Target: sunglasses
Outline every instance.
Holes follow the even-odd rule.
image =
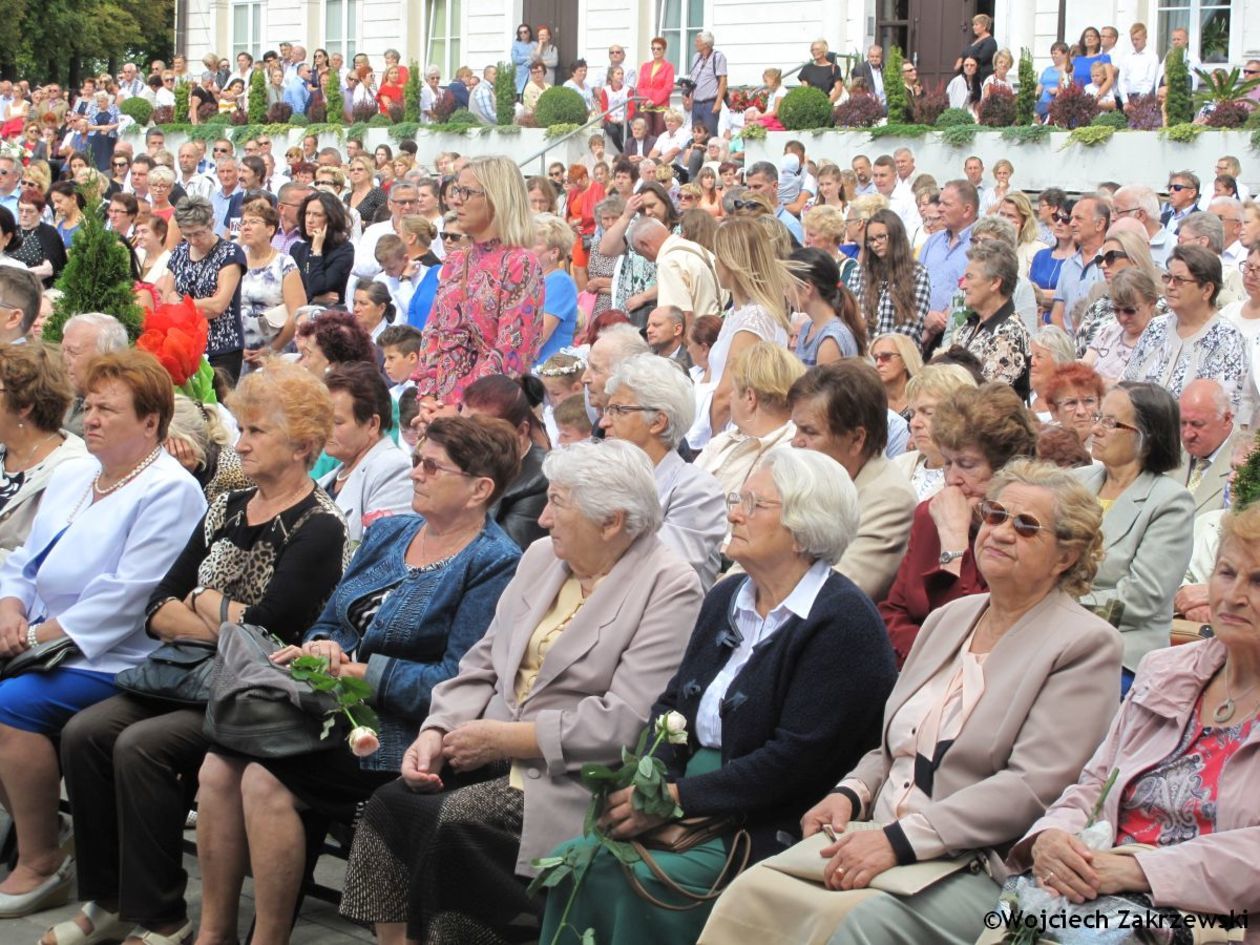
[[[1035,517],[1026,513],[1012,513],[1000,503],[995,501],[986,500],[981,502],[979,509],[981,521],[991,527],[997,527],[1009,521],[1018,536],[1028,539],[1035,537],[1040,531],[1053,531],[1050,527],[1044,525]]]
[[[1111,250],[1096,256],[1093,261],[1095,265],[1110,267],[1120,260],[1128,260],[1129,258],[1126,253],[1120,250]]]
[[[213,153],[230,153],[229,148],[213,147]]]
[[[444,231],[440,234],[443,241],[458,241],[464,238],[464,234],[447,232]]]
[[[1066,224],[1070,223],[1071,219],[1070,213],[1057,213],[1052,216],[1054,221],[1061,224]]]
[[[1137,315],[1139,311],[1138,307],[1126,306],[1113,306],[1113,310],[1115,314],[1130,317]]]
[[[1190,189],[1191,190],[1198,190],[1191,185],[1183,184],[1169,184],[1168,191],[1179,193],[1184,190]]]
[[[466,477],[471,475],[457,468],[443,465],[430,458],[413,455],[411,459],[412,467],[421,469],[426,477],[434,476],[439,472],[443,472]]]

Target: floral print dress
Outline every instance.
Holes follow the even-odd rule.
[[[245,254],[238,244],[219,239],[211,250],[201,260],[191,260],[189,243],[181,242],[171,253],[168,269],[172,276],[176,293],[198,299],[212,298],[218,287],[218,275],[222,269],[235,265],[244,273],[247,268]],[[241,291],[239,285],[228,308],[219,318],[210,319],[207,355],[225,354],[240,351],[243,347],[243,334],[241,316]]]
[[[267,310],[283,303],[283,281],[290,272],[298,272],[298,266],[288,254],[278,252],[265,264],[256,268],[248,268],[241,280],[241,311],[244,345],[248,349],[258,349],[271,343],[278,333],[278,329],[272,327],[263,316]]]
[[[1183,338],[1178,333],[1175,313],[1152,318],[1134,349],[1124,376],[1124,380],[1156,382],[1178,398],[1187,383],[1198,378],[1216,378],[1230,398],[1232,411],[1238,415],[1251,373],[1250,345],[1238,328],[1215,314],[1193,335]]]

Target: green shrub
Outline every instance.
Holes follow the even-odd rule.
[[[942,140],[951,146],[961,148],[968,147],[973,144],[980,127],[974,124],[958,124],[942,127],[938,125],[937,129]]]
[[[132,97],[125,100],[119,107],[120,112],[131,117],[138,126],[148,125],[155,107],[145,99],[138,97]]]
[[[289,121],[289,125],[296,127],[306,127],[310,125],[310,120],[306,115],[300,114],[292,116]]]
[[[391,126],[388,131],[388,135],[394,142],[401,142],[407,140],[414,140],[418,131],[421,126],[418,122],[405,121]]]
[[[421,116],[420,112],[421,94],[421,70],[418,62],[411,60],[408,69],[408,78],[404,88],[404,121],[410,123],[419,123]]]
[[[201,122],[201,126],[227,126],[231,124],[231,118],[230,114],[220,112]]]
[[[1192,123],[1194,116],[1194,108],[1188,68],[1182,48],[1175,47],[1170,48],[1165,60],[1165,83],[1167,90],[1165,105],[1166,122],[1169,127]]]
[[[1018,70],[1018,82],[1016,108],[1016,121],[1019,126],[1033,126],[1035,119],[1036,93],[1037,77],[1031,52],[1026,48],[1021,49]]]
[[[898,124],[890,123],[885,125],[870,128],[868,133],[873,140],[886,137],[922,137],[933,130],[930,126],[918,124]]]
[[[1246,129],[1260,129],[1260,108],[1252,109],[1252,112],[1244,123],[1243,127]]]
[[[1260,152],[1260,128],[1252,132],[1249,139],[1249,145],[1252,150]]]
[[[1001,130],[1001,136],[1004,141],[1017,145],[1037,143],[1048,139],[1052,131],[1051,126],[1036,124],[1018,125]]]
[[[822,90],[806,86],[799,86],[790,90],[781,101],[777,113],[780,121],[786,130],[803,130],[829,127],[831,123],[832,104],[827,95]]]
[[[515,103],[516,99],[515,80],[515,68],[511,62],[499,62],[497,68],[495,86],[496,124],[501,127],[514,125],[515,117]]]
[[[430,127],[448,133],[461,134],[470,129],[480,129],[486,126],[480,121],[466,108],[459,108],[450,114],[446,121]]]
[[[902,73],[903,55],[901,49],[893,44],[888,51],[887,60],[883,75],[898,79],[885,82],[885,88],[887,119],[889,124],[905,124],[911,121],[909,102],[904,83],[899,80]]]
[[[390,126],[394,123],[389,115],[379,114],[372,117],[367,123],[368,128],[385,128]]]
[[[1076,144],[1087,147],[1094,147],[1105,143],[1111,139],[1116,129],[1110,125],[1094,125],[1080,126],[1073,130],[1069,136],[1067,145]]]
[[[1097,127],[1108,127],[1118,130],[1126,130],[1128,127],[1128,120],[1123,112],[1115,111],[1105,112],[1098,115],[1091,121],[1091,125]]]
[[[947,108],[938,118],[935,124],[938,129],[976,124],[974,119],[969,110],[961,108]]]
[[[1205,132],[1205,126],[1194,124],[1190,122],[1185,122],[1174,125],[1172,124],[1160,130],[1160,134],[1172,141],[1179,143],[1193,143],[1201,133]]]
[[[251,125],[264,123],[268,107],[266,85],[263,69],[259,67],[254,69],[251,75],[247,100],[247,109]]]
[[[231,127],[224,136],[230,140],[236,145],[241,145],[246,141],[257,136],[262,130],[263,126],[260,124],[252,124],[236,126]]]
[[[189,121],[189,102],[191,89],[187,83],[177,84],[174,92],[175,98],[174,121],[177,124],[187,124]]]
[[[325,90],[326,122],[331,124],[344,125],[345,121],[345,102],[339,78],[334,77],[332,81],[328,82]]]
[[[750,125],[746,125],[742,132],[742,137],[745,141],[752,140],[764,140],[767,136],[767,130],[765,126],[758,123],[755,123]]]
[[[589,115],[583,98],[577,91],[559,86],[554,86],[540,94],[535,110],[535,118],[538,126],[545,128],[558,124],[572,124],[580,126],[588,121]]]

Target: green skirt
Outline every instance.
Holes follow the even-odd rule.
[[[594,929],[598,945],[691,945],[696,942],[710,912],[712,904],[704,904],[685,912],[667,911],[650,904],[631,888],[620,862],[603,849],[593,859],[565,920],[569,928],[559,937],[558,945],[577,945],[586,929]],[[653,852],[654,861],[679,885],[698,894],[712,887],[727,859],[727,848],[724,839],[716,838],[683,853]],[[539,945],[552,945],[573,889],[568,880],[548,893]],[[633,867],[636,878],[654,897],[668,903],[678,902],[677,894],[665,888],[641,861]],[[720,751],[702,748],[689,761],[685,775],[696,776],[715,770],[721,766]],[[583,836],[560,845],[553,855],[562,855],[573,847],[595,842]]]

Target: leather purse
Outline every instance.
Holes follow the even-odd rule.
[[[697,816],[662,824],[632,842],[632,846],[656,880],[682,902],[665,902],[647,890],[635,874],[634,868],[623,863],[623,869],[632,890],[644,900],[661,909],[677,912],[689,911],[716,900],[732,880],[747,867],[751,854],[751,837],[746,829],[737,829],[737,819],[724,816]],[[652,850],[681,854],[712,840],[731,835],[727,858],[710,888],[703,893],[695,893],[678,884],[652,856]]]
[[[0,681],[29,672],[48,672],[54,670],[69,658],[80,653],[79,649],[72,638],[67,635],[39,644],[5,661],[0,668]]]
[[[177,638],[158,647],[139,665],[118,673],[115,677],[115,685],[121,690],[139,696],[185,706],[205,706],[210,696],[210,677],[217,648],[216,643],[201,640]]]

